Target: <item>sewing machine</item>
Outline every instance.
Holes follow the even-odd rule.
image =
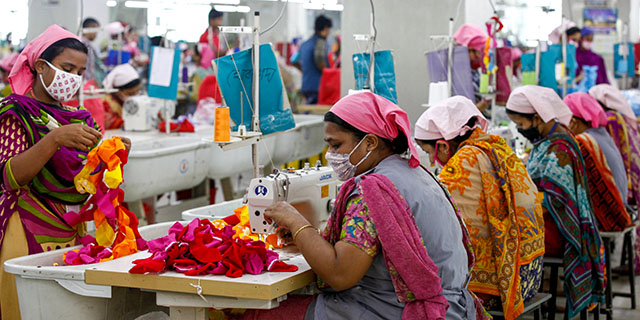
[[[277,226],[268,223],[264,217],[264,210],[280,201],[286,201],[294,206],[317,228],[325,225],[330,214],[332,201],[336,198],[338,186],[338,180],[332,169],[328,167],[322,167],[319,162],[314,166],[310,168],[308,162],[303,169],[279,171],[265,177],[253,179],[250,183],[246,198],[248,205],[250,224],[253,233],[267,234],[275,232]]]
[[[175,102],[152,98],[140,95],[131,97],[126,100],[123,105],[122,116],[124,123],[124,131],[149,131],[155,128],[159,122],[157,113],[163,111],[163,114],[172,116],[175,108]]]

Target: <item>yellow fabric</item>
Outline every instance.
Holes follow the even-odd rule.
[[[4,272],[4,262],[14,258],[28,255],[28,247],[25,233],[18,213],[16,212],[9,219],[4,239],[4,244],[0,252],[0,269],[2,273],[0,284],[0,304],[2,319],[20,319],[20,312],[15,280],[14,275],[9,273]]]
[[[470,273],[471,278],[468,288],[475,293],[501,296],[505,319],[513,319],[520,315],[524,306],[520,284],[519,269],[544,253],[544,225],[542,215],[541,202],[538,197],[537,188],[527,173],[523,164],[501,138],[484,134],[481,129],[476,129],[469,139],[464,142],[443,168],[439,178],[448,188],[464,219],[469,231],[476,259],[476,263]],[[495,168],[488,154],[492,154],[502,168]],[[506,184],[501,184],[502,179],[508,180]]]

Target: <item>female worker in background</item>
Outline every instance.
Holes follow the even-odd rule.
[[[323,234],[319,235],[296,209],[285,203],[279,203],[265,212],[266,216],[294,234],[294,242],[314,271],[325,285],[306,310],[307,319],[399,319],[403,317],[415,319],[476,319],[477,314],[481,319],[485,314],[477,311],[472,294],[466,288],[469,267],[473,262],[466,231],[446,191],[428,171],[421,168],[412,141],[407,113],[391,102],[369,91],[348,96],[340,100],[325,116],[325,139],[329,146],[326,158],[340,180],[345,181],[340,190],[335,209]],[[400,157],[407,149],[411,150],[412,158],[408,160]],[[303,318],[290,312],[292,319]]]
[[[633,111],[622,93],[610,85],[604,84],[595,86],[589,90],[589,94],[598,101],[606,113],[607,119],[607,130],[616,144],[624,162],[626,170],[628,182],[628,197],[630,204],[640,204],[640,138],[638,135],[638,127],[636,117]]]
[[[545,226],[545,256],[564,257],[564,276],[563,288],[567,298],[568,316],[573,317],[592,304],[604,302],[604,272],[603,247],[593,215],[589,197],[584,161],[577,142],[567,127],[573,114],[556,93],[552,89],[528,85],[516,89],[512,92],[506,106],[507,115],[517,126],[519,132],[534,145],[526,166],[532,179],[544,196],[543,203],[543,211]]]
[[[626,176],[620,154],[610,166],[599,144],[591,134],[589,130],[599,128],[608,122],[604,112],[595,99],[586,93],[579,92],[567,95],[564,100],[573,114],[569,127],[573,132],[578,143],[585,162],[590,198],[593,211],[599,223],[599,231],[622,231],[632,223],[625,206],[627,193]],[[615,179],[611,169],[615,167],[618,171],[618,180]],[[609,136],[609,143],[604,146],[615,148],[613,142]]]
[[[592,51],[593,44],[594,32],[589,28],[586,27],[581,29],[581,34],[579,46],[576,50],[576,60],[578,64],[577,75],[581,75],[584,66],[597,66],[597,76],[595,80],[595,84],[609,84],[605,63],[602,57]]]
[[[468,48],[470,62],[475,96],[475,100],[474,102],[479,109],[484,112],[490,105],[490,100],[483,99],[479,92],[480,92],[480,72],[478,69],[482,68],[483,62],[484,50],[488,36],[480,27],[472,24],[464,24],[458,29],[454,35],[457,44]]]
[[[8,79],[10,73],[14,65],[18,58],[19,54],[17,53],[11,53],[6,56],[0,60],[0,71],[2,75],[2,82],[4,86],[0,92],[0,97],[6,97],[12,93],[11,87]]]
[[[105,130],[122,128],[124,123],[122,117],[122,108],[125,101],[130,97],[138,95],[141,89],[141,81],[137,72],[134,67],[129,64],[124,64],[116,67],[107,75],[103,82],[104,90],[117,90],[117,92],[109,93],[103,98],[103,102],[105,113]]]
[[[420,147],[430,155],[431,161],[441,164],[443,168],[439,176],[458,206],[469,230],[476,261],[472,269],[468,288],[483,300],[485,308],[503,311],[506,319],[516,319],[524,309],[524,303],[533,298],[538,291],[541,281],[544,250],[544,224],[537,189],[519,158],[501,137],[485,134],[488,122],[471,101],[465,97],[455,95],[429,108],[418,120],[415,127],[415,138]]]
[[[80,87],[87,58],[87,49],[78,37],[54,24],[29,43],[19,56],[9,78],[14,93],[1,101],[0,118],[0,148],[0,166],[2,173],[0,203],[0,240],[0,261],[2,272],[0,287],[0,306],[3,319],[20,319],[19,306],[13,276],[3,271],[4,262],[12,258],[72,246],[85,233],[84,224],[70,226],[62,216],[69,211],[77,211],[90,195],[78,193],[73,183],[74,177],[83,168],[83,161],[89,151],[102,138],[88,111],[82,108],[66,107],[61,103],[72,99]],[[126,139],[122,140],[129,148],[130,142]]]

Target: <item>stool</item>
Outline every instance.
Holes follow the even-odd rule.
[[[532,299],[524,304],[524,309],[521,315],[516,319],[522,319],[525,315],[533,313],[534,320],[543,320],[542,311],[542,305],[551,299],[553,295],[546,293],[537,293]],[[495,319],[504,319],[504,313],[501,311],[489,311],[489,314]]]
[[[635,257],[633,247],[633,230],[635,230],[635,226],[631,226],[622,231],[614,232],[600,232],[600,235],[603,240],[606,254],[605,258],[606,264],[607,283],[605,293],[605,301],[607,316],[607,320],[611,319],[610,315],[612,311],[612,304],[613,298],[617,296],[626,297],[631,299],[631,308],[636,309],[635,288],[635,284],[634,261]],[[613,271],[611,267],[611,261],[610,256],[612,255],[611,246],[611,242],[620,236],[624,237],[622,253],[621,266],[626,264],[626,271],[630,286],[630,293],[617,292],[613,292],[612,285]]]
[[[559,276],[559,269],[563,268],[564,264],[561,258],[548,257],[544,256],[544,267],[550,267],[550,282],[549,280],[551,298],[548,304],[548,312],[547,319],[555,320],[555,316],[557,305],[557,287]],[[600,309],[598,305],[592,312],[594,320],[599,319]],[[586,320],[588,316],[588,312],[586,309],[581,311],[580,316],[580,320]],[[568,319],[568,307],[566,307],[564,315],[564,319]]]

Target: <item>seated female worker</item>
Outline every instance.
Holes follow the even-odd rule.
[[[105,112],[105,130],[122,128],[124,123],[122,117],[122,108],[124,103],[129,97],[138,95],[141,89],[141,81],[138,73],[132,65],[128,64],[122,64],[110,71],[103,81],[103,85],[106,90],[117,90],[119,91],[107,94],[103,99],[103,104]]]
[[[526,167],[538,190],[543,193],[543,215],[545,223],[545,248],[547,256],[563,257],[564,265],[564,277],[563,288],[567,298],[568,316],[573,317],[592,304],[604,302],[604,280],[603,276],[604,264],[603,256],[604,250],[592,209],[589,197],[586,168],[577,142],[568,127],[573,114],[552,88],[528,85],[516,89],[512,92],[506,106],[507,115],[517,126],[519,132],[534,145]]]
[[[291,311],[292,318],[323,319],[485,319],[486,312],[466,287],[473,258],[466,229],[445,189],[426,169],[420,168],[415,148],[409,140],[411,133],[407,114],[392,102],[370,92],[363,92],[343,97],[325,116],[325,139],[329,146],[326,158],[340,180],[345,181],[340,190],[334,211],[324,232],[321,236],[298,211],[283,201],[265,211],[266,216],[293,233],[295,244],[320,280],[321,293],[315,296],[306,309],[296,314]],[[409,148],[412,157],[408,160],[401,156]],[[270,319],[263,313],[260,319]],[[274,308],[275,314],[283,312]]]
[[[619,90],[608,84],[601,84],[593,87],[589,90],[589,94],[597,100],[605,111],[608,121],[606,128],[616,144],[621,155],[627,172],[628,184],[628,199],[630,204],[640,205],[640,138],[636,116],[624,96]]]
[[[564,101],[573,114],[569,127],[576,136],[585,164],[592,208],[600,226],[599,231],[621,231],[631,225],[631,218],[627,212],[624,200],[627,194],[626,175],[620,154],[614,157],[615,161],[610,165],[595,137],[590,134],[591,129],[600,129],[608,123],[604,112],[596,100],[587,93],[574,93],[566,96]],[[615,144],[604,130],[607,138],[605,146],[616,152]],[[617,168],[618,179],[616,180],[614,175],[611,168]]]
[[[3,269],[6,260],[21,256],[72,246],[87,232],[84,224],[70,225],[62,216],[69,211],[78,211],[90,195],[77,193],[73,180],[83,167],[83,160],[101,138],[93,119],[85,109],[65,106],[61,103],[73,99],[81,84],[87,58],[87,49],[78,37],[54,24],[27,45],[20,55],[9,77],[10,84],[14,93],[0,101],[0,142],[0,168],[2,176],[0,182],[0,227],[0,268],[2,272],[0,284],[0,307],[3,319],[21,319],[14,277]],[[121,138],[129,150],[130,144],[129,139]]]
[[[438,178],[446,186],[458,207],[469,231],[476,262],[472,269],[468,288],[484,301],[484,308],[503,311],[506,319],[515,319],[523,312],[525,303],[536,295],[541,283],[544,249],[544,223],[537,188],[527,173],[524,165],[502,137],[485,134],[488,122],[473,103],[467,97],[455,96],[438,103],[424,112],[415,125],[415,139],[419,146],[430,155],[431,161],[444,166]]]

